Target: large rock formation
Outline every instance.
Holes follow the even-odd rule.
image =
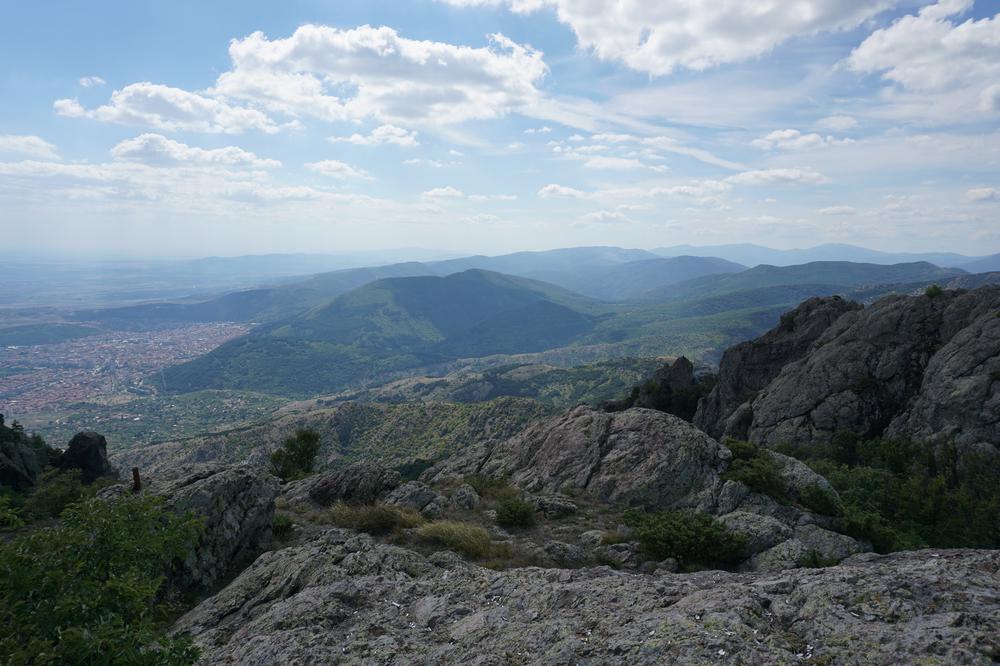
[[[341,469],[325,472],[286,484],[282,490],[282,495],[290,507],[298,509],[327,507],[337,502],[343,502],[351,504],[368,504],[373,503],[387,492],[396,488],[401,482],[400,474],[396,471],[388,468],[378,462],[363,461]]]
[[[190,634],[202,651],[201,663],[252,666],[291,663],[498,665],[516,663],[549,664],[773,664],[777,663],[850,664],[991,664],[1000,658],[1000,551],[923,551],[882,556],[860,555],[832,568],[792,570],[774,574],[736,574],[712,571],[693,574],[627,575],[605,568],[566,570],[527,568],[499,572],[469,564],[444,551],[427,557],[342,530],[331,530],[298,547],[266,553],[221,592],[200,604],[176,623],[175,632]]]
[[[43,462],[40,458],[36,449],[21,439],[12,437],[8,439],[0,438],[0,487],[5,487],[20,491],[25,491],[33,488],[43,467]]]
[[[865,437],[888,436],[927,440],[945,437],[962,446],[996,450],[1000,437],[1000,287],[985,287],[969,292],[946,291],[936,295],[890,296],[865,309],[849,306],[832,324],[828,322],[798,358],[788,358],[770,382],[755,395],[745,390],[745,344],[728,351],[720,368],[720,386],[699,412],[697,423],[709,433],[724,434],[768,445],[784,442],[828,442],[837,431],[848,430]],[[781,326],[751,344],[764,349],[780,335]],[[740,407],[732,404],[741,397],[747,398]]]
[[[741,406],[774,380],[787,364],[804,356],[823,333],[844,314],[860,310],[861,305],[835,297],[812,298],[782,316],[778,326],[759,338],[741,343],[727,350],[721,360],[717,385],[699,406],[694,421],[697,426],[715,437],[726,435],[727,424]]]
[[[191,511],[205,519],[205,527],[199,542],[183,563],[181,570],[175,580],[183,588],[210,588],[253,560],[269,544],[274,512],[274,500],[279,490],[279,480],[264,469],[245,465],[191,464],[161,472],[144,482],[149,492],[164,497],[169,508],[179,512]]]
[[[584,493],[598,501],[655,508],[697,507],[712,502],[704,492],[715,485],[729,455],[728,449],[681,419],[665,413],[646,409],[631,409],[623,412],[609,413],[582,406],[562,415],[534,424],[516,436],[503,442],[475,447],[448,460],[438,469],[429,470],[425,478],[438,481],[470,475],[481,475],[507,479],[513,484],[533,494],[565,494]]]
[[[115,476],[117,472],[108,461],[106,437],[96,432],[86,431],[76,434],[70,441],[67,448],[58,458],[55,463],[57,467],[64,470],[75,469],[80,470],[83,481],[88,484],[93,483],[97,478]]]
[[[678,417],[654,410],[638,409],[609,413],[580,406],[563,415],[537,423],[505,442],[480,446],[456,456],[424,474],[424,480],[433,483],[453,482],[469,475],[502,479],[531,494],[582,496],[605,504],[653,509],[692,509],[717,515],[733,530],[748,540],[743,569],[775,569],[795,566],[810,550],[825,558],[840,560],[850,554],[867,550],[867,546],[837,533],[838,519],[815,514],[751,490],[742,483],[722,479],[732,455],[728,448]],[[800,462],[776,453],[764,452],[772,457],[793,501],[810,489],[818,490],[836,499],[836,493],[827,481]],[[758,555],[777,547],[783,556]]]

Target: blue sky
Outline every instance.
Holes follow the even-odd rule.
[[[242,2],[5,3],[0,12],[0,224],[6,246],[20,250],[175,256],[298,251],[319,252],[417,246],[462,252],[488,252],[596,244],[649,247],[686,243],[756,242],[784,248],[845,241],[882,249],[1000,253],[1000,16],[995,2],[876,0],[713,0],[444,0],[347,3],[330,1]]]

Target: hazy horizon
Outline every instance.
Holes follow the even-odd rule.
[[[300,0],[278,4],[258,1],[7,5],[0,12],[0,218],[5,248],[15,252],[172,258],[306,252],[320,254],[421,246],[456,255],[600,245],[642,248],[751,242],[784,249],[843,242],[894,253],[955,251],[975,257],[1000,252],[1000,17],[991,3],[971,0],[806,0],[798,12],[704,3],[579,2],[575,0],[426,0],[340,4]]]

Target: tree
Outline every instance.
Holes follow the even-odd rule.
[[[290,480],[303,477],[314,471],[316,459],[320,446],[320,434],[310,429],[299,429],[294,436],[286,438],[282,447],[271,453],[270,458],[273,473],[284,480]]]

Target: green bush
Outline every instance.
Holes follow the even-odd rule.
[[[518,499],[520,495],[516,489],[511,486],[505,479],[498,479],[490,477],[475,475],[464,477],[463,481],[474,489],[479,496],[485,500],[502,501]]]
[[[288,536],[292,530],[292,522],[289,516],[285,514],[275,514],[272,523],[272,532],[275,538],[282,539]]]
[[[625,524],[634,529],[638,539],[647,553],[657,560],[674,557],[683,568],[714,567],[731,568],[738,562],[745,544],[744,538],[728,530],[725,525],[708,514],[692,511],[668,511],[646,514],[631,510],[624,515]]]
[[[836,565],[839,561],[835,559],[823,557],[817,550],[814,549],[809,551],[797,560],[797,566],[804,568],[824,568]]]
[[[281,448],[272,452],[270,458],[272,469],[275,475],[286,481],[304,477],[313,472],[315,467],[315,463],[320,446],[320,436],[317,432],[307,429],[301,429],[293,436],[286,438]]]
[[[807,486],[799,493],[799,503],[805,508],[812,512],[827,516],[839,516],[843,514],[843,506],[837,496],[817,484]]]
[[[338,526],[365,532],[374,535],[386,534],[398,529],[415,527],[421,525],[425,520],[415,509],[377,504],[373,505],[350,505],[339,503],[331,508],[328,514],[330,522]]]
[[[84,484],[81,471],[75,470],[66,470],[48,469],[40,477],[36,488],[26,499],[23,506],[23,515],[30,520],[35,520],[58,517],[68,505],[94,496],[98,490],[115,481],[111,479],[100,479],[89,485]]]
[[[440,521],[427,524],[421,527],[418,532],[419,538],[426,542],[443,546],[469,558],[476,559],[485,557],[490,554],[492,546],[489,533],[483,528],[465,523],[450,521]]]
[[[496,521],[498,525],[510,528],[528,528],[534,526],[536,522],[536,514],[534,506],[529,502],[519,499],[509,499],[501,501],[497,504],[496,511],[497,516]]]
[[[11,505],[12,501],[10,497],[5,495],[0,495],[0,530],[6,530],[15,529],[24,526],[24,522],[20,515],[19,511]]]
[[[727,445],[733,455],[728,468],[722,476],[723,479],[741,482],[754,491],[765,494],[782,503],[788,503],[788,492],[787,485],[774,458],[767,450],[747,442],[729,441]]]
[[[194,664],[198,653],[188,640],[168,637],[158,629],[156,599],[167,570],[176,559],[183,557],[199,533],[199,522],[190,515],[179,517],[165,510],[160,499],[144,496],[129,496],[112,502],[90,499],[71,505],[63,512],[61,525],[32,531],[0,546],[0,652],[11,665],[46,664],[169,665]]]
[[[925,291],[925,295],[930,298],[935,298],[940,296],[945,292],[940,286],[936,284],[931,284]]]

